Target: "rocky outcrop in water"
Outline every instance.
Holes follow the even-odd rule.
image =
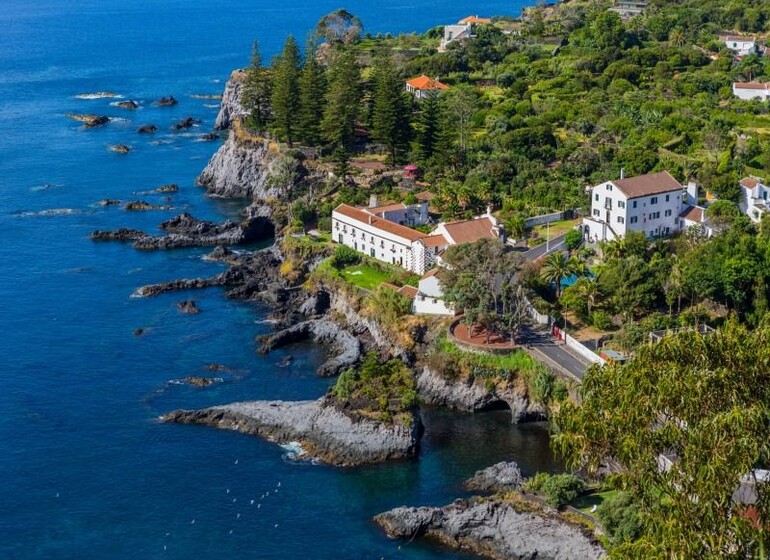
[[[162,417],[162,421],[186,424],[200,424],[259,436],[277,443],[299,442],[308,458],[317,458],[331,465],[347,467],[390,460],[415,457],[419,446],[420,423],[416,417],[411,427],[396,423],[390,424],[359,418],[353,419],[321,399],[316,401],[285,402],[281,401],[261,401],[243,402],[191,411],[179,410],[168,413]]]
[[[172,129],[177,131],[181,130],[185,130],[190,128],[202,122],[198,119],[190,117],[186,117],[173,125]]]
[[[476,472],[476,474],[465,482],[465,487],[470,490],[483,492],[496,493],[504,493],[514,491],[520,487],[524,480],[520,470],[515,462],[501,462]]]
[[[178,100],[171,95],[159,99],[154,103],[158,106],[174,106],[178,104]]]
[[[148,134],[155,133],[157,130],[157,126],[153,124],[147,124],[140,126],[137,130],[137,132],[141,134]]]
[[[177,308],[180,313],[189,314],[199,314],[200,310],[197,304],[194,300],[186,300],[177,303]]]
[[[361,345],[356,337],[341,328],[337,324],[327,320],[313,320],[303,322],[265,337],[260,348],[260,353],[267,353],[274,349],[305,340],[312,340],[330,350],[332,355],[328,360],[317,369],[318,376],[335,376],[358,362],[361,355]]]
[[[122,154],[126,154],[130,152],[132,150],[130,146],[123,144],[116,144],[118,145],[113,145],[109,146],[109,150],[118,153]]]
[[[124,100],[126,101],[121,101],[114,104],[118,107],[129,110],[133,110],[138,109],[139,105],[136,101],[130,100]]]
[[[68,113],[66,116],[72,119],[84,123],[85,128],[90,128],[99,126],[104,125],[110,122],[109,117],[105,116],[90,114],[82,114]]]
[[[595,540],[587,535],[578,527],[568,524],[562,519],[544,512],[518,511],[512,503],[500,500],[457,500],[453,504],[439,508],[427,507],[414,508],[400,507],[376,516],[375,521],[392,537],[411,539],[425,537],[439,542],[449,547],[466,551],[497,560],[597,560],[605,557],[605,552]]]
[[[520,394],[512,388],[500,390],[496,388],[489,390],[481,379],[468,381],[457,379],[449,379],[425,366],[417,379],[417,389],[423,402],[436,406],[445,406],[471,412],[478,412],[491,409],[502,408],[510,408],[514,423],[543,420],[547,419],[546,410],[540,405],[529,400],[527,396]]]
[[[164,205],[157,205],[149,203],[145,201],[131,201],[124,204],[124,209],[128,211],[138,211],[161,210],[168,210],[172,207]]]
[[[122,242],[135,241],[148,235],[142,231],[128,228],[119,228],[121,229],[109,231],[97,230],[90,234],[90,238],[95,241],[120,241]]]
[[[225,88],[221,101],[220,109],[213,127],[217,130],[223,130],[230,127],[232,120],[248,116],[248,113],[241,104],[243,83],[245,78],[245,72],[238,70],[234,70],[226,83]]]

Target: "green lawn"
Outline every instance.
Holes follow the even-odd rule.
[[[355,265],[344,268],[341,273],[345,280],[354,285],[369,290],[375,290],[381,283],[389,281],[391,275],[389,273],[364,263]]]
[[[617,495],[619,491],[615,490],[609,490],[609,491],[593,493],[581,496],[574,502],[569,505],[571,505],[582,512],[590,514],[594,505],[598,506],[605,501]]]
[[[541,243],[546,241],[546,235],[548,234],[551,239],[566,233],[580,223],[581,219],[576,219],[572,220],[565,220],[553,222],[547,226],[545,225],[537,225],[530,231],[538,233],[537,242]]]

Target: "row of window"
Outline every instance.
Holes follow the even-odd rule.
[[[605,197],[605,207],[611,208],[612,204],[612,199],[609,197]],[[617,204],[618,208],[626,208],[626,202],[618,199]],[[651,197],[650,202],[651,205],[656,205],[658,202],[658,198],[656,195],[655,197]],[[632,208],[637,208],[638,204],[638,200],[632,200]],[[665,194],[665,202],[669,202],[671,194]],[[595,201],[599,203],[600,197],[597,192],[595,195]],[[612,187],[609,184],[608,187]]]
[[[650,213],[649,218],[651,220],[660,219],[660,211]],[[638,216],[632,216],[628,219],[630,224],[634,224],[638,222]],[[624,224],[626,219],[622,216],[617,216],[616,220],[618,224]],[[597,209],[593,209],[593,216],[600,216],[601,212]],[[664,212],[665,217],[669,217],[673,214],[671,210],[667,210]]]

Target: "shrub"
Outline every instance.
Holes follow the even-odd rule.
[[[607,312],[603,311],[593,311],[591,314],[591,324],[598,329],[603,331],[608,330],[612,327],[613,324],[610,316]]]
[[[569,503],[577,498],[584,488],[584,482],[573,474],[560,474],[551,476],[542,484],[541,491],[544,493],[549,504],[554,507],[560,507]]]
[[[361,258],[360,254],[353,249],[344,245],[340,245],[336,249],[331,261],[332,267],[339,269],[343,268],[346,266],[357,264],[360,262]]]
[[[564,242],[566,247],[569,251],[573,251],[581,245],[583,240],[582,235],[580,231],[576,229],[573,229],[565,234]]]
[[[555,376],[548,370],[543,368],[538,371],[533,380],[532,385],[532,394],[533,400],[543,405],[547,405],[553,397],[553,393],[555,380]]]
[[[322,232],[327,232],[327,233],[332,231],[332,220],[330,216],[326,216],[318,219],[318,229]]]
[[[569,392],[565,382],[561,380],[557,380],[554,386],[552,393],[552,399],[557,402],[562,402],[566,400],[569,396]]]
[[[538,472],[532,477],[527,480],[524,484],[525,489],[533,492],[537,492],[541,491],[543,486],[547,480],[551,478],[551,474],[544,472]]]
[[[636,540],[642,534],[642,522],[639,506],[634,502],[628,493],[622,492],[604,501],[598,506],[596,514],[605,530],[610,534],[616,543]]]

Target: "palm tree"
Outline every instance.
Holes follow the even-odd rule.
[[[686,41],[685,34],[681,28],[675,28],[669,32],[669,41],[670,45],[677,47],[681,47],[685,45]]]
[[[579,290],[581,297],[585,298],[587,314],[590,318],[593,308],[595,307],[600,295],[599,285],[596,277],[586,277],[579,280],[576,286]]]
[[[561,285],[563,280],[575,274],[575,266],[576,260],[568,258],[567,254],[559,251],[552,253],[545,258],[543,266],[541,270],[541,275],[545,281],[555,283],[557,300],[561,295]]]

